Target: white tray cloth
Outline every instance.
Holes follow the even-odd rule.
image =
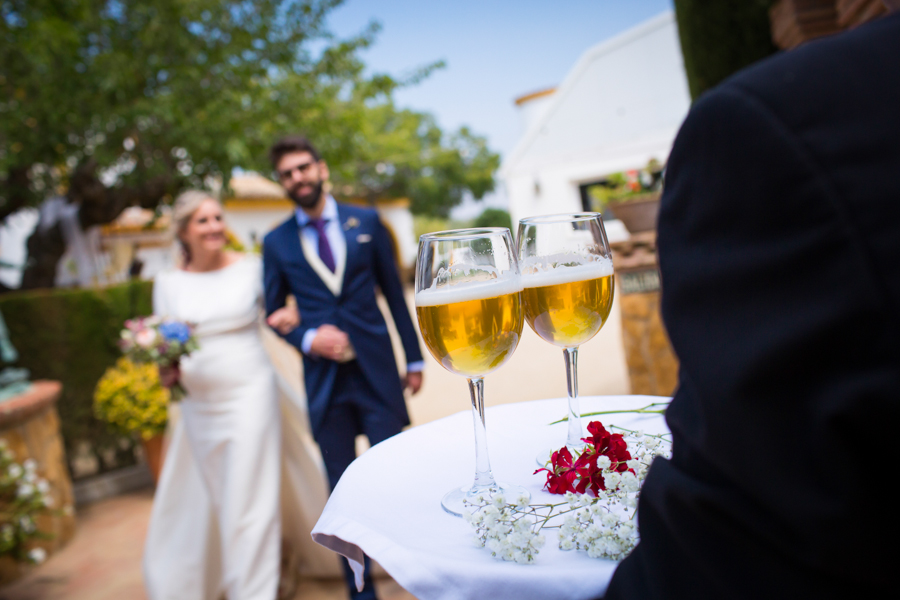
[[[402,587],[421,600],[450,600],[480,598],[495,600],[585,600],[603,595],[617,563],[607,560],[590,558],[583,552],[559,550],[555,529],[545,531],[546,543],[533,565],[521,565],[496,559],[473,543],[474,531],[463,519],[445,513],[440,504],[442,496],[453,486],[471,486],[474,473],[474,441],[471,409],[409,430],[375,446],[351,464],[332,494],[312,533],[313,540],[349,558],[361,582],[363,552],[378,562]],[[532,502],[560,502],[562,497],[541,491],[545,474],[534,475],[538,451],[564,445],[567,424],[547,425],[565,415],[566,398],[498,405],[486,410],[487,435],[493,473],[499,481],[523,485],[532,493]],[[650,396],[597,396],[580,398],[582,411],[634,409],[668,399]],[[627,413],[589,418],[649,433],[668,432],[662,416]]]

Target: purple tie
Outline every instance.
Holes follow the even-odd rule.
[[[321,219],[310,219],[308,225],[312,225],[316,230],[318,234],[318,248],[319,256],[323,263],[328,267],[330,271],[335,272],[336,267],[334,258],[325,230],[326,220]]]

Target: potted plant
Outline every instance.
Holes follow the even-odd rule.
[[[108,368],[97,384],[94,394],[94,412],[98,418],[106,421],[117,431],[127,435],[138,435],[143,445],[146,459],[155,482],[158,479],[162,464],[162,441],[168,418],[168,407],[170,400],[170,391],[160,384],[158,367],[151,363],[138,364],[121,357],[113,367]]]
[[[644,169],[626,171],[610,175],[604,182],[591,188],[591,194],[600,207],[609,209],[617,219],[621,220],[630,233],[655,230],[659,211],[659,201],[662,190],[664,167],[653,158]]]

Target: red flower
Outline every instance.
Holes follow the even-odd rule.
[[[591,436],[583,439],[587,446],[573,463],[571,452],[565,446],[551,455],[551,467],[536,470],[535,474],[543,471],[547,471],[547,479],[544,487],[550,493],[563,494],[567,492],[584,493],[589,491],[597,495],[606,488],[602,470],[598,465],[599,456],[606,456],[611,462],[610,469],[620,473],[629,470],[626,461],[632,458],[622,434],[610,434],[598,420],[588,423],[587,429]]]
[[[595,450],[600,453],[604,452],[608,446],[611,435],[599,421],[593,421],[588,424],[587,429],[591,436],[591,437],[581,439],[595,448]]]
[[[569,491],[575,492],[574,482],[578,474],[572,463],[572,456],[567,447],[563,447],[551,455],[551,469],[543,468],[539,469],[534,472],[536,474],[543,471],[547,471],[547,479],[544,487],[551,493],[558,494],[564,494]]]

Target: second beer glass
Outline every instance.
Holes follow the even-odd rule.
[[[472,488],[455,488],[444,496],[441,504],[448,513],[462,515],[465,500],[481,494],[489,496],[502,490],[508,497],[527,492],[519,486],[500,485],[494,480],[488,455],[484,414],[483,377],[502,365],[511,357],[519,342],[523,330],[522,287],[511,235],[507,228],[485,228],[439,232],[420,236],[416,271],[416,311],[423,339],[432,356],[447,370],[468,379],[474,417],[476,450],[476,472]]]
[[[517,245],[522,278],[525,315],[530,326],[544,340],[563,348],[568,384],[568,432],[566,447],[577,450],[582,447],[584,434],[581,425],[578,399],[577,362],[578,347],[595,336],[607,320],[613,302],[613,263],[601,215],[597,213],[579,213],[532,217],[520,220]],[[550,457],[550,450],[537,458],[543,465]]]

